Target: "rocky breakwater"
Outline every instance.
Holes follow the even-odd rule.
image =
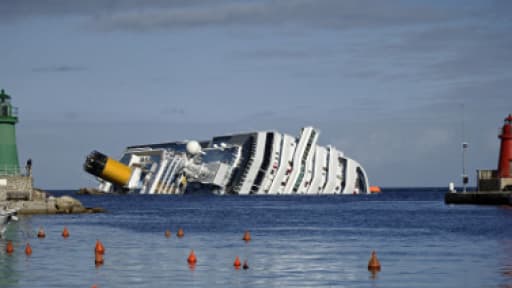
[[[5,207],[11,209],[16,209],[18,214],[30,215],[31,214],[68,214],[91,213],[98,213],[105,212],[103,208],[92,208],[84,207],[80,201],[70,196],[66,196],[55,197],[42,190],[37,189],[33,189],[30,199],[21,199],[0,201],[0,207]]]

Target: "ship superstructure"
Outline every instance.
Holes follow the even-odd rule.
[[[100,190],[104,192],[137,193],[142,194],[181,194],[199,189],[208,189],[217,194],[257,195],[292,194],[363,194],[370,193],[368,179],[363,167],[356,161],[347,157],[333,146],[322,147],[317,144],[319,131],[312,127],[303,127],[298,138],[275,131],[263,131],[217,136],[208,141],[188,141],[128,146],[119,161],[113,159],[95,150],[88,156],[84,164],[84,170],[98,177]]]

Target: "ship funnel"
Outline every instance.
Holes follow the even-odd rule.
[[[102,179],[120,186],[124,186],[128,185],[132,173],[132,169],[128,166],[109,157],[97,151],[93,151],[88,155],[84,164],[84,170],[89,173]]]

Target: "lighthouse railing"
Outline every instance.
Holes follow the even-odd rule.
[[[0,165],[0,176],[7,176],[20,175],[20,171],[19,166],[15,165]]]
[[[14,106],[6,105],[5,104],[0,106],[0,117],[18,117],[19,108]]]

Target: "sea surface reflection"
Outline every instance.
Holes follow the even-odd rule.
[[[255,197],[179,196],[76,196],[87,206],[104,206],[109,212],[104,214],[80,215],[24,216],[7,230],[6,237],[15,243],[15,251],[11,256],[5,253],[5,239],[0,240],[0,287],[91,287],[94,283],[101,287],[355,287],[512,287],[512,210],[500,207],[462,206],[446,206],[442,200],[444,189],[423,188],[419,189],[384,189],[380,195],[324,197],[290,196]],[[97,268],[94,264],[94,245],[97,238],[106,246],[105,263]],[[381,272],[372,275],[366,268],[372,249],[376,251],[382,266]],[[234,270],[233,263],[236,256],[248,261],[249,270]],[[195,251],[199,262],[191,270],[186,260],[191,248]],[[47,238],[38,240],[35,234],[40,226],[45,227]],[[27,241],[32,245],[33,253],[29,258],[22,252]],[[251,230],[252,241],[246,243],[241,239],[245,230]],[[65,240],[60,234],[65,225],[72,235]],[[179,227],[183,227],[186,236],[180,239],[174,235]],[[166,228],[174,233],[169,239],[164,236]],[[53,191],[59,195],[72,191]]]

